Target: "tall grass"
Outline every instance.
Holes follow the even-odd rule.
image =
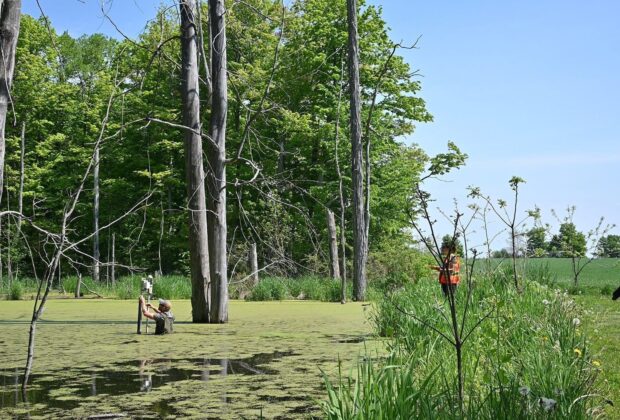
[[[328,398],[324,405],[326,416],[331,419],[448,418],[567,418],[576,419],[591,418],[603,400],[595,396],[594,381],[598,372],[598,362],[593,361],[586,338],[580,329],[580,311],[568,295],[536,282],[528,282],[521,293],[516,292],[510,283],[479,278],[471,296],[470,313],[465,322],[464,331],[469,331],[491,309],[492,315],[477,327],[463,347],[465,394],[463,405],[459,403],[456,376],[456,361],[452,346],[427,326],[431,325],[449,335],[449,327],[445,317],[448,313],[447,304],[434,281],[407,285],[405,289],[385,296],[375,304],[371,319],[377,333],[388,338],[386,345],[390,355],[386,360],[362,361],[353,379],[342,379],[335,384],[326,378]],[[456,297],[461,308],[467,296],[466,287],[461,286]],[[414,314],[423,323],[406,314]]]
[[[313,276],[306,276],[297,278],[267,277],[263,278],[250,292],[246,297],[246,300],[253,301],[262,301],[292,299],[298,299],[315,300],[329,302],[337,302],[341,300],[340,294],[341,284],[339,280],[328,278]],[[350,289],[348,294],[350,297]]]

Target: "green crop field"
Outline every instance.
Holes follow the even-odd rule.
[[[593,292],[596,290],[605,294],[609,294],[616,288],[620,286],[620,259],[616,258],[602,258],[592,260],[582,271],[579,276],[579,282],[578,286],[585,291]],[[518,259],[518,267],[522,269],[525,261],[526,267],[526,273],[531,270],[536,270],[540,269],[547,270],[550,275],[550,282],[562,287],[569,288],[573,285],[573,272],[572,263],[570,258],[531,258],[526,260]],[[512,265],[511,259],[493,259],[493,266],[496,267],[500,264],[508,268]],[[475,263],[479,269],[484,266],[485,260]],[[583,264],[587,261],[583,258],[580,264]]]

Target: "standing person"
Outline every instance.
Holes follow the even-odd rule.
[[[454,294],[460,281],[460,259],[456,254],[456,244],[452,243],[443,243],[441,249],[443,264],[445,268],[438,266],[432,266],[431,268],[439,272],[439,281],[443,293],[446,297],[450,292]]]
[[[144,316],[155,321],[156,325],[155,335],[169,334],[173,332],[174,316],[171,311],[171,305],[170,301],[163,299],[159,299],[159,303],[158,308],[154,308],[150,303],[145,303],[144,297],[141,295],[139,299],[141,309]],[[153,313],[150,312],[151,309]]]

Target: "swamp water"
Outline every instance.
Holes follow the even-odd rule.
[[[86,417],[116,413],[135,418],[147,417],[242,418],[308,418],[322,415],[317,402],[324,398],[322,371],[333,378],[337,375],[339,360],[346,373],[366,350],[375,351],[381,344],[365,340],[370,331],[362,305],[353,303],[345,305],[313,302],[268,302],[264,303],[230,302],[230,323],[222,325],[197,325],[191,323],[190,304],[186,301],[174,302],[175,334],[167,336],[135,335],[135,315],[137,303],[128,301],[59,299],[50,302],[37,328],[36,349],[33,373],[26,394],[22,394],[20,386],[26,352],[28,325],[32,302],[4,302],[0,307],[0,344],[4,352],[0,368],[0,417],[19,418]]]

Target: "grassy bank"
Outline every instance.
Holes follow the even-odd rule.
[[[464,386],[464,399],[458,397],[455,348],[448,341],[452,336],[449,328],[450,310],[437,285],[430,282],[408,285],[404,289],[380,299],[376,305],[373,317],[375,332],[388,338],[390,356],[385,360],[370,361],[360,364],[351,381],[344,373],[339,383],[327,382],[329,399],[325,406],[326,417],[335,419],[446,418],[557,418],[586,419],[605,411],[607,396],[597,380],[602,365],[607,363],[591,348],[591,341],[582,328],[584,313],[568,294],[531,281],[520,294],[496,279],[478,279],[472,294],[466,319],[462,321],[467,294],[466,287],[461,287],[457,293],[459,327],[467,338],[462,350]]]

